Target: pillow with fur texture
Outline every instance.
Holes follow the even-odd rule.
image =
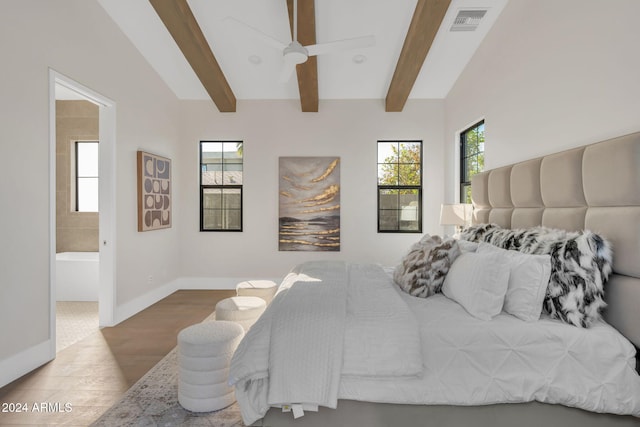
[[[460,234],[461,239],[479,242],[486,242],[504,249],[511,249],[530,254],[547,254],[551,256],[551,274],[544,302],[544,309],[554,318],[579,327],[589,327],[601,318],[601,312],[606,305],[604,301],[604,284],[612,271],[612,250],[609,242],[600,236],[588,230],[573,232],[542,227],[535,227],[528,229],[504,229],[494,224],[482,224],[469,227]]]
[[[478,248],[479,244],[479,243],[466,240],[457,240],[458,245],[462,253],[469,252],[476,252]]]
[[[445,278],[453,262],[461,253],[457,243],[454,239],[442,240],[441,236],[431,236],[426,234],[420,241],[414,244],[394,271],[394,281],[402,290],[414,296],[426,298],[436,293],[440,293]]]

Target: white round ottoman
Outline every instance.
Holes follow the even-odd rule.
[[[227,407],[235,401],[234,389],[227,384],[229,368],[229,364],[234,352],[244,335],[244,329],[235,322],[215,321],[196,324],[182,330],[178,335],[178,363],[179,367],[178,400],[182,407],[193,412],[211,412]]]
[[[245,331],[249,329],[266,309],[266,303],[262,298],[250,296],[237,296],[224,299],[217,303],[215,309],[215,314],[216,320],[222,320],[235,322],[242,326]]]
[[[252,280],[238,283],[236,287],[237,296],[252,296],[259,297],[265,300],[268,305],[275,295],[277,290],[277,286],[275,282],[268,280]]]

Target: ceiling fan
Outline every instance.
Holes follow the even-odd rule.
[[[279,82],[284,83],[288,81],[293,73],[297,64],[301,64],[307,61],[310,56],[314,56],[333,53],[334,52],[369,47],[375,45],[375,37],[372,35],[340,40],[331,42],[303,46],[297,39],[297,0],[293,1],[293,40],[289,43],[285,43],[247,24],[230,17],[225,18],[230,22],[252,32],[254,35],[267,44],[281,51],[283,56],[283,64],[279,78]]]

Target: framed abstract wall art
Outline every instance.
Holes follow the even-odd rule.
[[[142,151],[137,151],[137,158],[138,213],[138,231],[149,231],[171,227],[171,209],[172,205],[171,188],[171,160],[167,158]]]
[[[279,251],[340,251],[340,157],[280,157],[279,162]]]

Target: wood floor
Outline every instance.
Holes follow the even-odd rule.
[[[178,332],[188,326],[199,322],[211,314],[219,300],[235,295],[235,290],[184,290],[178,291],[116,326],[102,329],[58,353],[56,359],[0,389],[0,426],[40,426],[47,425],[88,426],[117,401],[125,391],[176,346]],[[17,413],[18,406],[28,411]]]

